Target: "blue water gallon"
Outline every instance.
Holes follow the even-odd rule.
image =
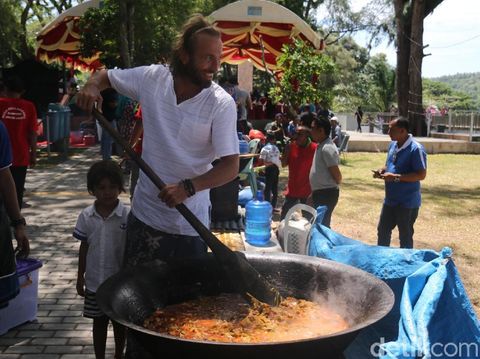
[[[240,154],[248,154],[249,152],[249,146],[247,141],[243,140],[239,140],[239,150]]]
[[[242,132],[238,132],[239,146],[239,150],[240,154],[245,154],[249,153],[249,146],[247,141],[243,139],[243,135]]]
[[[246,209],[246,227],[245,231],[246,241],[250,244],[256,246],[266,246],[270,240],[271,230],[272,206],[268,201],[264,201],[263,192],[259,190],[257,193],[256,198],[248,202],[245,207]]]

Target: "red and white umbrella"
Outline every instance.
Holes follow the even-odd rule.
[[[93,71],[103,66],[99,60],[99,52],[89,59],[80,55],[80,41],[79,20],[89,8],[100,8],[103,4],[103,0],[91,0],[80,4],[65,11],[42,29],[37,36],[37,46],[36,55],[37,59],[44,61],[48,63],[55,62],[65,63],[67,67],[90,71]]]
[[[282,52],[282,48],[284,44],[292,43],[294,38],[300,38],[309,43],[318,50],[322,50],[325,46],[323,41],[304,20],[288,9],[276,3],[260,0],[242,0],[227,5],[213,12],[210,16],[216,28],[221,32],[223,44],[222,62],[238,65],[248,60],[258,69],[265,70],[263,59],[268,70],[275,72],[279,71],[276,59]]]

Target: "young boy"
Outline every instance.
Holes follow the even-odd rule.
[[[83,210],[79,216],[74,230],[73,237],[81,241],[79,253],[79,259],[76,292],[85,299],[84,316],[93,319],[93,342],[96,359],[105,358],[105,350],[109,318],[101,312],[96,303],[95,295],[98,288],[106,279],[120,270],[123,259],[126,235],[126,227],[129,208],[123,205],[118,198],[120,192],[124,191],[122,170],[116,163],[110,160],[103,160],[92,165],[87,174],[87,189],[96,199],[94,203]],[[122,358],[125,341],[125,328],[112,320],[115,340],[115,358]]]
[[[275,144],[275,134],[268,132],[266,137],[267,143],[262,149],[260,153],[260,159],[262,159],[265,165],[265,182],[264,196],[265,200],[270,202],[273,208],[276,213],[280,212],[280,210],[276,208],[276,206],[278,195],[278,187],[279,169],[281,166],[280,156],[280,152],[278,148]]]

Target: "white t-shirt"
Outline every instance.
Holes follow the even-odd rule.
[[[136,100],[141,104],[144,130],[142,158],[166,184],[177,183],[183,179],[190,179],[203,174],[212,168],[211,162],[216,158],[240,153],[236,129],[236,105],[231,96],[217,84],[213,83],[194,97],[177,105],[172,74],[167,66],[159,65],[152,65],[122,70],[109,70],[108,75],[112,87],[122,94]],[[152,227],[167,233],[197,236],[198,234],[175,208],[168,208],[158,197],[159,189],[141,172],[134,194],[132,206],[133,213],[139,220]],[[187,199],[184,203],[200,220],[205,226],[209,227],[209,190],[204,190]]]
[[[89,206],[82,211],[79,216],[73,233],[73,237],[81,241],[87,241],[89,246],[87,254],[86,263],[85,283],[86,287],[89,291],[96,292],[99,286],[112,275],[116,273],[121,269],[123,261],[126,237],[127,220],[129,209],[120,202],[108,218],[104,219],[97,212],[94,204]]]
[[[260,159],[261,159],[267,162],[270,162],[274,164],[280,169],[281,167],[280,152],[278,148],[275,144],[269,143],[267,143],[262,149],[260,153]]]

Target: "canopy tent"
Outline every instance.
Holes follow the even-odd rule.
[[[55,62],[61,62],[65,63],[67,67],[91,71],[93,71],[103,66],[100,62],[98,53],[89,59],[81,56],[79,47],[80,43],[79,19],[90,7],[99,8],[103,5],[103,0],[91,0],[80,4],[65,11],[42,29],[37,36],[37,48],[36,55],[37,59],[44,61],[48,63]]]
[[[276,60],[281,53],[283,44],[292,43],[293,38],[299,38],[311,44],[318,50],[322,50],[324,46],[323,40],[312,30],[310,26],[294,13],[281,5],[269,1],[257,0],[242,0],[227,5],[213,12],[210,16],[215,26],[222,34],[223,47],[222,62],[237,65],[249,60],[258,69],[265,70],[263,55],[266,67],[273,72],[280,70],[277,65]],[[262,54],[262,42],[264,53]]]
[[[216,27],[222,34],[223,46],[222,62],[238,65],[248,60],[259,69],[265,70],[262,57],[262,43],[263,45],[265,63],[268,69],[275,72],[279,70],[276,63],[276,58],[280,55],[283,44],[292,42],[293,38],[297,37],[312,44],[318,50],[323,49],[323,40],[299,17],[295,13],[280,5],[269,1],[259,0],[242,0],[225,6],[213,12],[210,16]],[[68,67],[91,71],[102,67],[98,53],[89,59],[81,56],[79,47],[80,43],[79,22],[80,17],[91,7],[100,8],[103,4],[103,0],[89,0],[67,10],[42,29],[37,37],[37,59],[50,63],[56,61],[65,63]]]

